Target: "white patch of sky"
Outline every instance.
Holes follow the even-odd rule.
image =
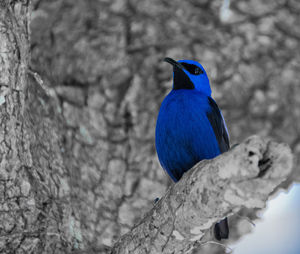
[[[281,192],[273,199],[268,202],[267,209],[263,212],[260,215],[262,219],[255,222],[256,225],[251,233],[245,236],[239,241],[233,245],[228,246],[233,249],[233,254],[266,254],[270,253],[275,254],[299,254],[300,252],[300,207],[300,184],[294,184],[288,192]]]

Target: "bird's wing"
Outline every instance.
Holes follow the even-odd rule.
[[[208,97],[209,103],[211,110],[210,112],[207,112],[207,116],[212,127],[219,145],[220,151],[222,153],[228,151],[230,147],[229,140],[229,136],[225,122],[220,110],[219,110],[218,106],[214,100],[210,97]]]

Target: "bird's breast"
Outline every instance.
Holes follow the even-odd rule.
[[[197,93],[193,93],[189,90],[177,90],[179,91],[172,92],[166,97],[161,106],[157,121],[156,130],[156,148],[159,159],[163,167],[171,176],[174,179],[171,174],[176,175],[176,179],[201,160],[213,158],[220,153],[216,139],[211,125],[207,117],[207,112],[210,110],[207,96]]]

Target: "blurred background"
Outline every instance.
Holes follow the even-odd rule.
[[[163,195],[171,182],[158,163],[154,143],[155,122],[161,102],[171,88],[172,68],[161,60],[167,56],[176,59],[193,59],[199,61],[205,68],[210,79],[214,97],[222,111],[227,123],[232,144],[238,143],[250,135],[256,134],[289,144],[295,153],[295,170],[292,179],[300,181],[299,165],[300,137],[300,2],[296,0],[175,0],[171,1],[163,0],[76,0],[33,0],[31,31],[31,69],[40,74],[46,84],[56,91],[60,109],[64,118],[64,145],[67,152],[66,161],[69,166],[73,203],[78,206],[80,226],[83,233],[81,248],[99,252],[112,244],[132,227],[154,205],[154,199]],[[300,185],[294,185],[271,201],[265,211],[240,211],[240,217],[231,218],[232,231],[231,238],[235,243],[226,243],[236,254],[257,253],[300,253],[299,235],[300,231]],[[218,246],[206,246],[207,253],[220,253],[231,251]],[[244,216],[249,216],[256,226],[252,225]]]

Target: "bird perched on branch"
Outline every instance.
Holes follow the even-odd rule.
[[[183,174],[200,161],[204,159],[211,159],[229,150],[229,137],[226,125],[223,117],[216,103],[211,96],[211,90],[209,80],[205,71],[201,64],[192,60],[184,60],[176,61],[170,58],[165,58],[164,61],[173,65],[173,88],[163,101],[161,105],[156,125],[155,143],[159,161],[164,169],[175,182],[179,181]],[[216,240],[227,239],[229,233],[227,217],[215,225],[214,232]]]

